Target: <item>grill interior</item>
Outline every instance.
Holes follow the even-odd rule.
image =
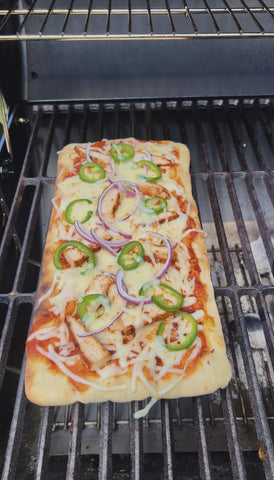
[[[109,479],[240,479],[274,479],[274,456],[272,440],[274,429],[274,358],[273,215],[273,99],[266,98],[230,99],[120,102],[55,103],[20,104],[13,113],[10,131],[14,151],[13,174],[1,182],[2,236],[0,263],[0,308],[1,312],[0,375],[2,386],[0,395],[1,429],[0,455],[3,479]],[[203,227],[207,233],[206,241],[215,293],[221,317],[228,353],[233,369],[233,378],[228,387],[209,396],[158,402],[143,420],[134,420],[132,414],[146,403],[134,401],[130,404],[75,405],[65,408],[41,408],[28,403],[24,393],[24,344],[31,320],[54,187],[58,152],[65,144],[128,136],[144,139],[167,139],[187,143],[191,153],[191,170],[193,190]]]
[[[97,40],[104,39],[106,35],[112,40],[135,39],[165,39],[170,36],[176,39],[197,38],[226,38],[245,37],[249,38],[262,37],[274,37],[273,21],[274,11],[273,5],[262,0],[224,0],[220,1],[212,0],[102,0],[81,0],[68,2],[60,0],[25,0],[21,2],[15,1],[8,2],[0,12],[0,33],[11,16],[13,21],[13,27],[5,37],[6,40],[83,40],[92,39]]]

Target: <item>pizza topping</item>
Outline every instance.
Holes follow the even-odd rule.
[[[80,242],[76,241],[69,241],[63,243],[56,249],[53,260],[54,264],[57,269],[61,270],[65,268],[76,267],[82,266],[83,264],[88,263],[90,268],[95,267],[96,263],[96,259],[94,253],[85,245]]]
[[[84,363],[86,363],[89,369],[96,370],[94,369],[99,368],[104,364],[111,358],[111,354],[109,352],[99,341],[96,337],[92,335],[87,337],[82,335],[85,335],[85,328],[75,319],[71,316],[67,315],[66,319],[66,323],[74,343],[79,347]]]
[[[85,164],[80,167],[79,172],[79,176],[82,181],[89,183],[95,183],[99,181],[104,179],[106,175],[105,172],[104,168],[100,165],[94,162],[89,162]]]
[[[114,215],[119,205],[120,201],[120,193],[115,187],[114,183],[106,187],[101,194],[98,199],[97,212],[99,219],[106,229],[109,229],[114,232],[124,237],[124,238],[131,239],[132,235],[123,232],[116,228],[112,224],[112,220],[114,220]]]
[[[134,149],[131,145],[124,143],[113,144],[110,150],[110,154],[113,159],[116,163],[121,163],[126,162],[133,159],[135,154],[135,150]]]
[[[163,310],[168,312],[173,311],[179,310],[182,307],[183,303],[183,296],[177,291],[168,285],[160,283],[158,287],[161,291],[162,294],[157,295],[153,294],[151,297],[151,299],[157,306]]]
[[[155,185],[140,184],[138,187],[139,191],[145,195],[147,195],[151,197],[155,197],[156,196],[161,197],[167,200],[171,198],[171,196],[167,189],[161,185]]]
[[[185,350],[191,347],[195,340],[197,336],[198,330],[197,324],[193,316],[185,312],[180,312],[171,323],[169,330],[168,335],[166,335],[166,323],[160,323],[157,332],[157,339],[162,346],[171,351],[176,351]]]
[[[74,225],[74,224],[76,220],[80,222],[80,223],[84,223],[88,221],[90,219],[93,212],[90,210],[90,206],[93,202],[88,199],[79,199],[73,201],[69,203],[65,211],[65,217],[68,223]]]
[[[131,270],[137,268],[143,260],[145,254],[144,249],[141,243],[137,241],[132,241],[126,244],[122,249],[118,257],[118,263],[123,269],[124,270]]]
[[[78,303],[77,308],[77,313],[80,318],[80,320],[83,325],[88,327],[91,324],[98,318],[102,317],[105,312],[109,311],[111,306],[109,299],[106,295],[102,294],[89,294],[84,297],[81,302]]]
[[[162,175],[162,173],[160,169],[157,165],[150,161],[146,160],[141,160],[136,163],[132,168],[135,169],[140,169],[143,171],[145,171],[146,175],[142,174],[137,174],[137,177],[142,180],[146,182],[155,182],[161,179]]]
[[[151,299],[150,298],[138,297],[133,296],[129,294],[123,281],[123,277],[124,273],[122,270],[119,270],[116,275],[116,284],[119,295],[125,300],[129,302],[137,305],[142,304],[151,303]]]
[[[157,197],[151,197],[147,199],[144,200],[144,206],[142,209],[144,212],[150,215],[152,214],[156,214],[157,215],[161,213],[165,210],[167,206],[167,202],[164,198],[155,196]]]

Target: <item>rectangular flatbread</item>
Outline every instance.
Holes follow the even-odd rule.
[[[227,358],[220,320],[214,297],[203,231],[200,224],[196,205],[192,196],[189,168],[190,156],[186,145],[167,141],[140,141],[133,138],[127,138],[84,144],[68,144],[59,154],[57,176],[50,223],[44,252],[42,269],[32,328],[26,343],[27,360],[25,382],[26,393],[29,400],[40,405],[65,405],[79,401],[85,403],[93,402],[142,400],[151,397],[153,402],[161,398],[174,398],[207,394],[227,385],[231,377],[231,367]]]

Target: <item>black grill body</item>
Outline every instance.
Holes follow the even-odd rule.
[[[199,2],[199,6],[191,2],[149,2],[136,6],[134,2],[75,2],[0,2],[0,57],[5,60],[11,51],[17,51],[21,65],[17,64],[20,78],[12,78],[12,67],[2,74],[4,90],[13,105],[8,121],[14,160],[9,168],[14,172],[1,180],[0,321],[0,460],[2,480],[61,480],[161,479],[165,480],[274,479],[273,433],[274,429],[274,362],[273,209],[274,164],[272,76],[273,70],[273,7],[263,2]],[[57,152],[69,142],[82,142],[129,136],[144,139],[167,139],[187,143],[191,153],[191,174],[193,191],[203,228],[207,231],[206,242],[214,288],[233,376],[228,388],[207,396],[158,402],[144,419],[135,420],[133,414],[147,403],[114,404],[110,403],[44,408],[30,404],[24,394],[25,342],[31,324],[46,233],[48,227],[57,166]],[[94,57],[107,50],[111,62],[113,52],[139,52],[140,47],[151,58],[163,50],[163,58],[172,57],[171,80],[158,72],[154,90],[153,79],[146,57],[141,61],[138,82],[133,75],[111,80],[106,63],[93,76],[90,65],[82,71],[83,88],[76,89],[73,76],[69,76],[69,54],[74,51],[85,60],[89,50]],[[212,47],[220,56],[224,48],[240,45],[234,58],[239,81],[229,82],[230,63],[227,67],[224,84],[220,80],[224,58],[206,81],[196,79],[191,88],[195,67],[188,57],[189,67],[194,69],[186,81],[182,61],[176,74],[176,56],[182,51],[195,52],[199,44],[213,66]],[[250,82],[240,75],[241,67],[240,52],[246,48],[255,55],[249,67]],[[8,157],[3,136],[0,142],[1,161]],[[57,65],[62,49],[66,58],[63,72]],[[177,21],[183,18],[191,25],[184,30]],[[200,24],[200,17],[210,22],[211,27]],[[233,22],[234,30],[227,27],[228,18]],[[47,57],[50,80],[44,67]],[[81,70],[83,62],[77,58],[76,65]],[[50,52],[54,53],[54,61],[50,65]]]

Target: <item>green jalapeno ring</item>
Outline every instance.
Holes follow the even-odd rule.
[[[105,178],[106,174],[105,175],[105,171],[102,166],[94,162],[87,162],[81,166],[78,173],[81,180],[86,182],[89,183],[95,183]],[[87,169],[89,169],[89,172],[86,172]]]
[[[157,215],[161,213],[165,210],[167,206],[167,202],[164,198],[160,197],[152,197],[144,200],[144,209],[145,213],[150,214],[157,214]]]
[[[91,250],[85,245],[80,242],[76,241],[68,241],[59,245],[59,246],[56,250],[53,258],[53,262],[55,267],[60,270],[63,270],[63,265],[61,259],[63,251],[67,248],[72,247],[77,248],[88,256],[88,264],[92,264],[94,268],[96,264],[96,259],[93,251]]]
[[[122,248],[122,249],[118,257],[118,263],[123,269],[127,271],[130,270],[137,268],[139,266],[143,259],[145,254],[144,249],[140,242],[136,241],[132,241],[128,243]],[[136,248],[137,249],[137,253],[135,253]]]
[[[116,163],[120,163],[127,162],[132,159],[133,159],[135,155],[135,151],[133,147],[131,145],[124,143],[113,144],[110,150],[110,154],[113,159]]]
[[[85,203],[86,204],[91,205],[92,201],[88,199],[82,198],[84,199],[78,199],[71,202],[67,205],[65,212],[65,217],[68,223],[74,225],[76,219],[80,221],[80,223],[84,223],[88,221],[91,217],[93,212],[90,210],[87,211],[85,216],[81,219],[73,218],[73,211],[74,207],[78,204],[82,204],[83,207]]]
[[[149,289],[160,285],[160,280],[156,279],[154,280],[146,282],[140,289],[139,292],[139,296],[148,296],[146,295]]]
[[[138,177],[139,178],[147,182],[155,182],[162,178],[162,173],[159,167],[151,161],[147,160],[140,160],[142,161],[138,161],[133,167],[133,168],[137,168],[148,167],[152,172],[156,174],[156,175],[151,177],[139,174],[137,175]]]
[[[183,297],[178,291],[167,285],[160,283],[159,286],[162,290],[169,292],[177,301],[177,302],[178,303],[169,305],[171,304],[166,303],[164,298],[160,295],[161,296],[152,295],[151,300],[160,308],[165,311],[174,311],[178,310],[182,307],[184,299]]]
[[[178,351],[187,349],[192,346],[197,336],[198,332],[198,328],[197,323],[193,316],[186,312],[179,312],[175,317],[182,316],[190,322],[192,328],[187,334],[185,339],[182,343],[173,345],[165,342],[163,336],[164,331],[166,327],[166,323],[162,322],[160,324],[157,331],[157,339],[161,345],[170,351]]]
[[[98,310],[101,307],[103,307],[105,311],[109,309],[111,305],[109,299],[106,295],[102,294],[90,294],[83,297],[82,301],[77,304],[77,313],[79,317],[82,324],[87,326],[94,322],[97,318],[101,316]]]

